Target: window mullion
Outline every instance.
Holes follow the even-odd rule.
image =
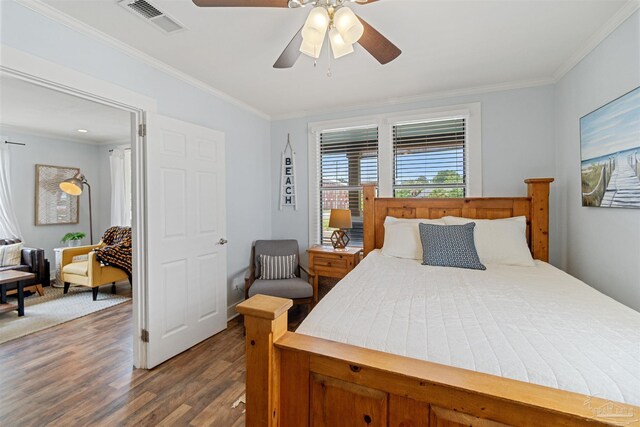
[[[392,133],[394,128],[386,121],[382,121],[379,125],[378,147],[379,181],[379,197],[393,197],[394,165],[393,140]]]

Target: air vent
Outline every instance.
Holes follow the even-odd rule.
[[[150,2],[146,0],[121,0],[119,3],[122,7],[151,24],[157,29],[161,30],[164,34],[172,34],[183,30],[186,28],[173,18],[172,18]]]
[[[137,12],[143,16],[148,19],[156,17],[162,15],[162,12],[146,1],[144,0],[137,0],[132,3],[129,3],[127,6]]]

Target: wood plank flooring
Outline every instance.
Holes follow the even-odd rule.
[[[0,427],[40,426],[206,426],[244,426],[243,404],[232,410],[232,403],[244,393],[245,367],[243,327],[239,319],[230,322],[228,329],[156,368],[150,371],[132,369],[132,338],[131,303],[125,303],[109,309],[0,345]]]

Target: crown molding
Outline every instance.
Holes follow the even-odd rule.
[[[334,113],[341,113],[354,111],[362,109],[367,109],[376,108],[394,105],[402,105],[421,102],[488,93],[527,88],[550,85],[555,83],[554,78],[546,78],[533,80],[519,81],[489,85],[475,86],[466,88],[395,98],[391,98],[377,102],[364,103],[310,110],[298,110],[294,113],[287,113],[272,115],[271,117],[273,121],[290,119]]]
[[[557,70],[554,75],[554,79],[556,83],[577,65],[615,30],[640,8],[640,0],[629,0],[624,6],[599,29],[596,33],[591,36],[585,44],[579,49],[564,63]]]
[[[97,41],[108,45],[154,68],[180,80],[190,85],[215,96],[220,99],[253,113],[266,120],[272,119],[268,114],[181,71],[139,50],[60,11],[39,0],[14,0],[18,3],[36,12],[72,29]]]

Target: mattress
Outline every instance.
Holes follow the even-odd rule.
[[[424,266],[419,261],[387,257],[374,250],[315,307],[296,332],[317,337],[405,356],[632,404],[640,406],[640,313],[617,302],[549,264],[537,261],[535,267],[488,265],[486,271]]]

